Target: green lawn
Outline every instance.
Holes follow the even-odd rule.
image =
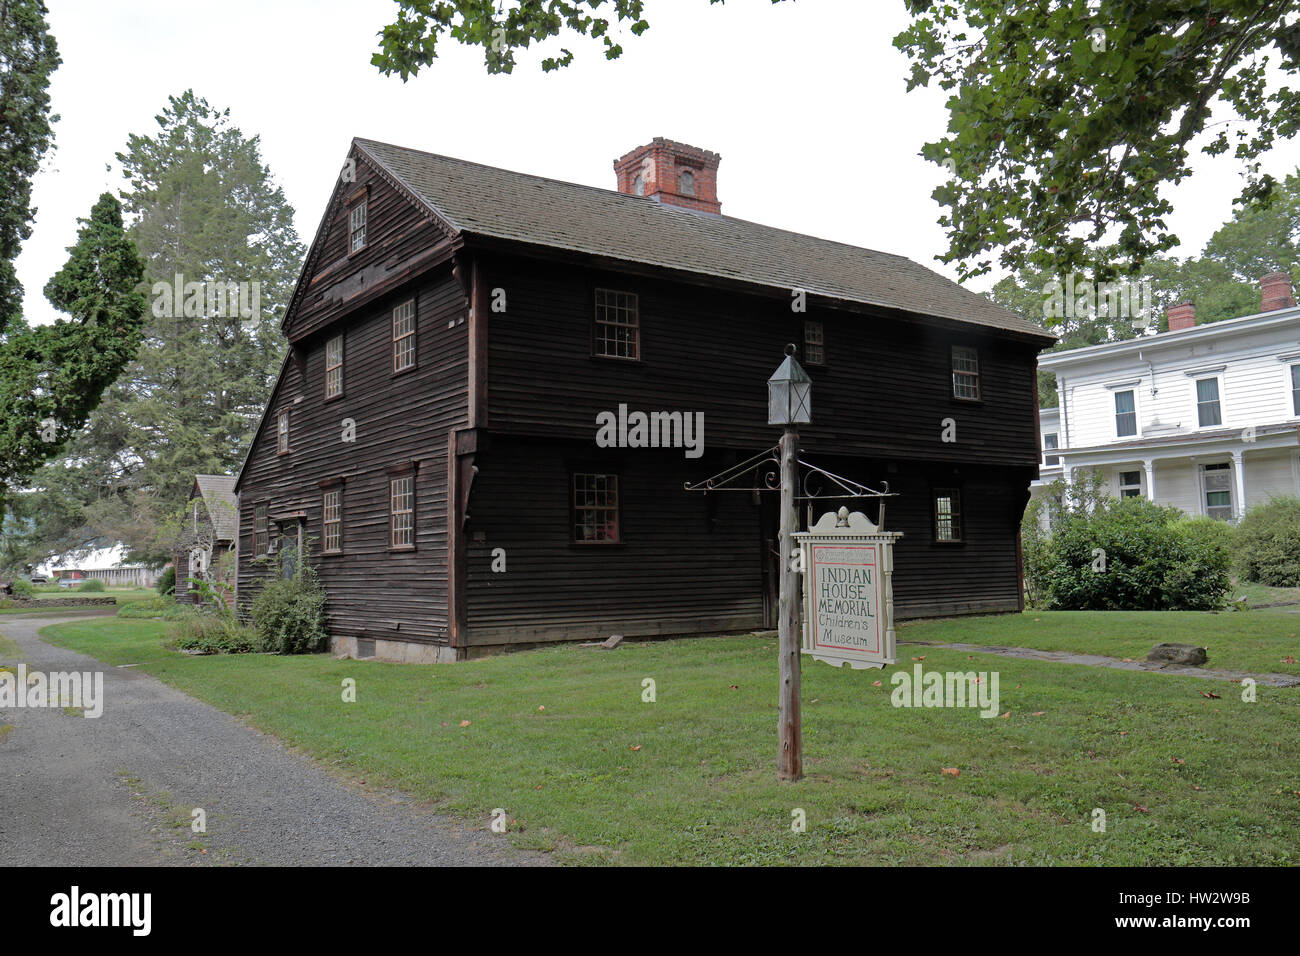
[[[919,622],[902,625],[898,631],[898,641],[964,642],[970,644],[1027,647],[1041,650],[1085,653],[1143,661],[1152,647],[1161,642],[1189,643],[1207,648],[1207,668],[1263,673],[1300,674],[1300,615],[1268,610],[1238,612],[1028,612],[1024,614]],[[1294,663],[1283,662],[1290,656]]]
[[[1289,602],[1300,602],[1300,588],[1294,588],[1272,587],[1256,583],[1235,581],[1229,593],[1232,599],[1244,597],[1247,603],[1253,606]]]
[[[508,810],[511,839],[521,846],[553,850],[563,862],[730,864],[1290,864],[1300,863],[1300,689],[1259,689],[1256,703],[1244,703],[1236,685],[1194,678],[1017,660],[930,648],[900,647],[900,668],[910,671],[917,655],[930,670],[997,670],[1003,718],[983,719],[975,710],[894,708],[889,671],[849,671],[806,660],[803,691],[806,778],[791,785],[776,782],[776,652],[770,635],[625,645],[613,652],[566,646],[466,663],[416,667],[308,656],[190,657],[164,649],[161,622],[102,618],[47,628],[46,638],[113,664],[129,663],[274,735],[367,785],[394,785],[486,827],[492,808]],[[1123,639],[1148,648],[1150,637],[1124,638],[1126,629],[1157,625],[1139,615],[1039,615],[928,623],[903,629],[904,639],[971,640],[972,632],[1003,633],[1004,644],[1056,632],[1114,647]],[[1213,615],[1218,633],[1255,615]],[[1164,636],[1188,634],[1181,615],[1167,617]],[[1093,808],[1107,811],[1106,833],[1092,832]],[[356,679],[356,704],[340,699],[346,678]],[[794,810],[806,811],[807,832],[791,832]],[[644,679],[656,682],[657,703],[642,702]]]

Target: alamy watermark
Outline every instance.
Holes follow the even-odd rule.
[[[1053,279],[1042,287],[1044,318],[1050,320],[1089,319],[1102,316],[1112,319],[1130,319],[1137,327],[1145,329],[1154,323],[1156,314],[1150,278],[1143,278],[1139,280],[1123,279],[1105,282],[1096,282],[1071,271],[1063,281]]]
[[[247,323],[255,323],[261,319],[260,281],[208,280],[187,282],[181,273],[176,273],[172,283],[161,281],[154,283],[151,290],[153,295],[152,314],[158,318],[237,318]]]
[[[0,708],[78,708],[86,718],[99,718],[103,712],[103,672],[52,672],[48,674],[27,670],[26,664],[20,663],[13,669],[0,669]]]
[[[894,673],[890,679],[894,689],[891,694],[891,702],[894,707],[917,708],[961,707],[979,708],[981,718],[998,717],[1000,672],[923,672],[922,664],[917,663],[911,674],[901,670]]]
[[[685,458],[692,459],[702,457],[704,449],[704,416],[702,412],[658,412],[628,411],[627,403],[620,403],[617,411],[600,411],[596,417],[597,432],[596,443],[602,448],[685,448]]]

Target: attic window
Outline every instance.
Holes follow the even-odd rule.
[[[694,174],[691,170],[687,169],[681,171],[679,179],[680,185],[680,191],[682,195],[691,196],[695,196],[695,178]]]
[[[366,245],[367,210],[368,204],[367,200],[363,198],[356,205],[351,208],[349,216],[350,228],[350,252],[355,253]]]

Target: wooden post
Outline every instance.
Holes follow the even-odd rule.
[[[792,567],[794,536],[798,529],[798,514],[795,500],[798,480],[798,433],[794,426],[786,425],[780,444],[781,455],[780,572],[779,627],[780,681],[779,704],[779,746],[778,779],[794,781],[802,778],[801,703],[801,658],[799,627],[799,593],[797,572]]]

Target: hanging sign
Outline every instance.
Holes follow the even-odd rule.
[[[881,667],[896,663],[892,589],[893,545],[902,533],[881,531],[864,514],[841,508],[838,513],[826,513],[806,532],[796,533],[804,587],[803,653],[836,666],[847,664],[854,668]]]

